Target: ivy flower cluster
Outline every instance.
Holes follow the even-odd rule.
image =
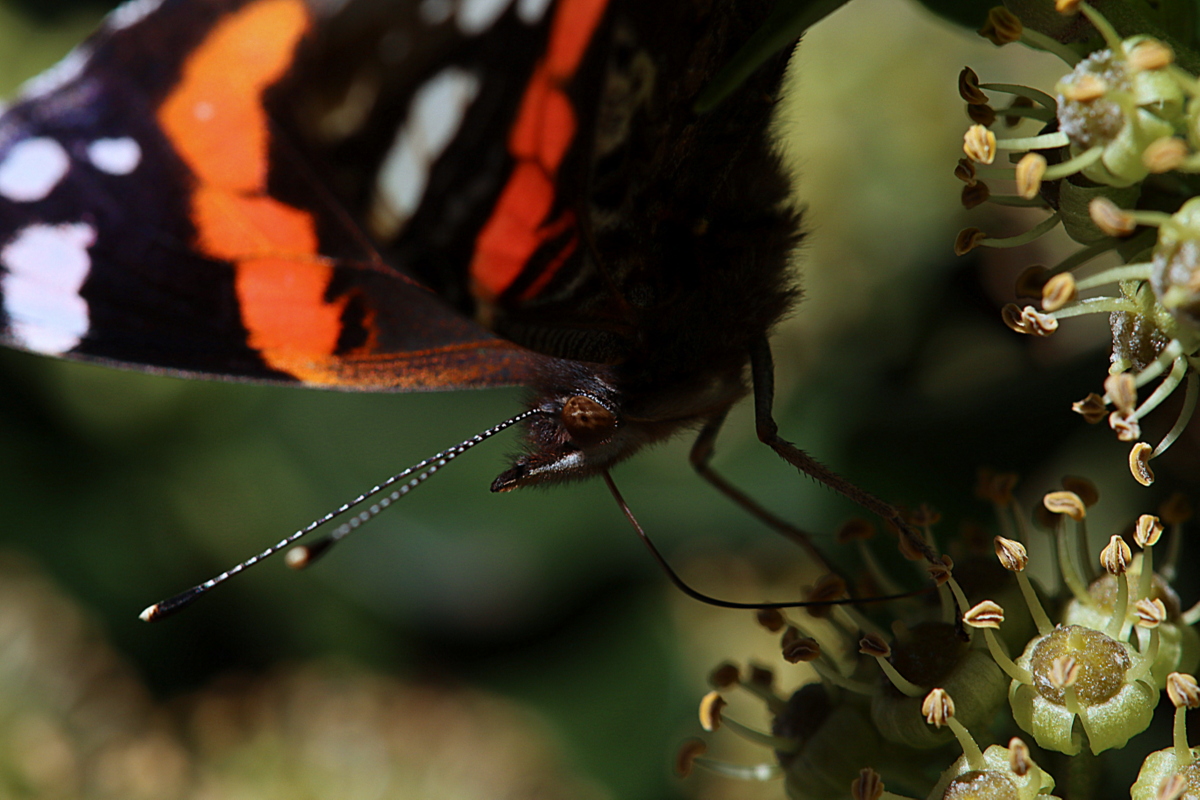
[[[1176,710],[1173,745],[1146,756],[1131,795],[1137,800],[1200,796],[1200,751],[1189,746],[1183,710],[1200,706],[1200,690],[1193,675],[1200,664],[1200,605],[1184,610],[1170,583],[1176,572],[1182,530],[1193,511],[1179,495],[1136,520],[1128,537],[1113,534],[1098,555],[1088,549],[1088,512],[1100,499],[1092,483],[1079,478],[1064,479],[1063,488],[1045,493],[1035,514],[1023,509],[1013,494],[1015,476],[986,473],[978,492],[994,505],[1000,535],[970,538],[977,544],[957,565],[947,556],[929,570],[938,585],[938,601],[893,605],[896,617],[886,629],[848,605],[817,615],[815,609],[790,616],[774,610],[757,612],[757,623],[779,637],[783,661],[810,665],[819,679],[785,695],[777,686],[776,669],[724,663],[710,674],[712,689],[701,701],[700,720],[705,731],[724,729],[773,751],[774,758],[758,764],[737,765],[706,757],[706,742],[694,739],[681,749],[678,767],[684,773],[698,767],[745,780],[784,779],[789,798],[923,798],[997,798],[1028,800],[1054,797],[1063,757],[1120,750],[1149,726],[1164,691]],[[766,707],[773,721],[770,730],[758,730],[726,714],[726,696],[746,692]],[[1057,574],[1056,587],[1039,586],[1029,576],[1030,548],[1038,538]],[[822,580],[812,595],[826,600],[845,592],[845,583],[833,577]],[[873,529],[861,521],[843,527],[839,539],[864,543]],[[867,560],[868,584],[885,587],[896,583],[874,560]],[[1066,770],[1065,797],[1087,797],[1076,770]],[[925,509],[916,519],[930,537],[938,515]],[[955,742],[960,755],[947,767],[946,744]],[[980,746],[1001,730],[1007,745]]]
[[[1039,298],[1041,306],[1009,304],[1002,310],[1003,321],[1015,332],[1036,336],[1052,336],[1063,319],[1091,313],[1108,313],[1113,340],[1109,371],[1102,393],[1092,392],[1072,407],[1091,424],[1106,420],[1121,441],[1132,443],[1128,462],[1134,479],[1147,486],[1155,479],[1149,462],[1166,451],[1185,429],[1200,395],[1200,197],[1200,81],[1180,65],[1170,44],[1145,34],[1121,38],[1107,19],[1086,3],[1058,1],[1062,13],[1082,13],[1099,34],[1103,46],[1084,56],[1050,38],[1025,30],[1017,16],[1003,9],[994,9],[987,35],[998,43],[1020,40],[1060,55],[1072,68],[1049,93],[1023,86],[981,82],[969,68],[960,75],[959,88],[974,124],[968,129],[956,174],[965,184],[963,202],[969,209],[984,202],[1046,209],[1049,215],[1027,232],[1010,238],[993,237],[975,227],[960,232],[955,251],[962,254],[978,247],[1011,247],[1024,244],[1060,225],[1083,247],[1053,267],[1031,266],[1017,279],[1017,296]],[[1140,421],[1183,385],[1185,397],[1175,425],[1155,444],[1143,441]],[[998,137],[993,129],[999,121],[1013,126],[1032,119],[1043,127],[1036,135]],[[1105,253],[1115,253],[1123,264],[1077,278],[1077,269]],[[993,194],[988,183],[1008,179],[1016,185],[1013,195]],[[988,94],[1014,97],[1006,108],[994,109]],[[1000,152],[1009,152],[1009,167],[997,163]]]

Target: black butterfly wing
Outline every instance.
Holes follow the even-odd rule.
[[[291,145],[264,108],[264,97],[293,67],[297,47],[324,23],[320,16],[298,0],[170,0],[124,6],[55,70],[32,83],[0,119],[0,333],[6,344],[37,352],[186,374],[372,389],[424,389],[526,382],[542,360],[458,314],[413,276],[383,262],[302,153]]]
[[[743,338],[719,330],[720,321],[764,333],[790,300],[784,275],[795,232],[794,216],[782,207],[787,188],[765,138],[782,57],[713,113],[696,115],[692,103],[766,15],[768,0],[719,0],[714,3],[565,0],[545,6],[544,18],[531,27],[521,16],[522,3],[496,2],[500,12],[486,34],[471,38],[451,15],[440,21],[429,35],[447,35],[459,44],[402,89],[358,67],[326,70],[325,65],[342,63],[361,35],[337,36],[347,26],[329,25],[302,50],[293,75],[274,98],[273,113],[311,160],[334,171],[328,184],[379,243],[388,261],[413,274],[459,309],[505,337],[540,352],[578,360],[621,364],[633,359],[675,363],[729,350],[728,360],[745,361]],[[459,81],[471,75],[469,107],[444,147],[425,147],[398,121],[415,119],[419,95],[434,83]],[[398,30],[378,19],[361,26],[377,32],[375,50],[388,53]],[[398,163],[423,164],[398,185],[388,183]],[[683,338],[710,339],[680,346]]]

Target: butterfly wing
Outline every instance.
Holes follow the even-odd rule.
[[[616,365],[649,358],[648,374],[686,361],[707,361],[713,348],[744,364],[746,351],[713,322],[766,329],[788,303],[783,275],[796,221],[780,208],[787,188],[764,138],[781,58],[713,113],[698,116],[692,108],[702,89],[762,21],[768,0],[719,0],[713,3],[596,0],[445,2],[440,19],[397,22],[404,4],[349,5],[298,50],[295,68],[267,101],[274,117],[310,162],[329,169],[327,185],[380,246],[387,259],[433,288],[464,314],[528,348],[559,357]],[[411,30],[449,41],[433,64],[404,55],[414,69],[400,76],[354,54],[364,48],[377,61],[414,48]],[[487,6],[496,14],[485,34],[474,33],[457,17],[462,8]],[[712,343],[687,342],[708,329]]]
[[[22,98],[0,117],[0,334],[6,344],[42,353],[183,374],[368,389],[417,389],[500,385],[526,382],[544,359],[496,336],[458,313],[413,276],[383,261],[297,149],[291,147],[264,108],[264,94],[293,68],[295,48],[311,34],[318,17],[300,0],[138,0],[113,12],[103,29],[50,73],[28,84]]]
[[[759,16],[758,0],[699,8],[690,3],[629,3],[612,0],[349,0],[339,3],[292,0],[135,0],[114,13],[104,28],[0,118],[0,288],[5,342],[36,351],[195,374],[371,389],[412,389],[526,383],[544,372],[548,356],[619,365],[637,357],[639,373],[700,369],[718,355],[731,372],[745,361],[745,348],[711,323],[721,313],[743,322],[749,307],[765,329],[787,303],[779,275],[792,234],[778,207],[782,185],[744,177],[777,174],[758,138],[771,103],[765,91],[747,107],[697,119],[690,103]]]
[[[487,3],[443,3],[443,18],[405,20],[403,4],[351,6],[299,48],[294,70],[267,100],[273,115],[310,161],[330,170],[328,184],[351,214],[362,221],[389,261],[418,276],[462,312],[532,349],[579,360],[614,361],[613,331],[623,323],[619,294],[598,270],[585,245],[592,207],[590,193],[608,117],[625,112],[632,102],[612,104],[613,62],[622,3],[607,0],[499,1]],[[412,69],[397,77],[377,62],[414,45],[407,39],[415,29],[447,41],[435,63],[411,57]],[[485,33],[463,20],[463,8],[492,8]],[[364,47],[376,60],[351,59],[350,51]]]

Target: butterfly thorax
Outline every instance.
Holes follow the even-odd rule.
[[[700,116],[692,111],[694,97],[754,21],[743,18],[716,27],[717,33],[700,42],[680,44],[670,58],[687,66],[667,79],[656,70],[651,52],[637,48],[634,26],[618,26],[608,72],[606,99],[597,126],[597,151],[588,210],[591,243],[585,255],[594,268],[581,270],[595,285],[563,284],[561,297],[550,288],[539,298],[540,326],[527,322],[528,314],[494,311],[489,321],[499,331],[530,347],[602,365],[556,360],[545,371],[530,405],[546,411],[531,424],[526,453],[494,488],[588,477],[648,445],[722,415],[747,392],[745,374],[752,339],[765,336],[796,297],[788,267],[798,236],[797,216],[787,204],[788,186],[767,136],[782,60],[759,72],[714,111]],[[606,435],[598,436],[592,419],[576,437],[569,404],[577,396],[592,399],[608,413]],[[726,11],[747,6],[731,3]]]

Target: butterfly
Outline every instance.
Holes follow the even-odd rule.
[[[789,269],[800,226],[767,132],[786,53],[771,58],[709,112],[696,113],[695,99],[770,13],[769,0],[641,2],[622,0],[130,0],[55,68],[29,82],[0,119],[0,342],[36,353],[174,375],[366,391],[416,391],[523,385],[532,391],[526,410],[486,434],[521,423],[525,449],[492,484],[493,492],[602,476],[619,461],[684,430],[699,430],[692,463],[720,489],[735,493],[707,464],[729,408],[753,392],[758,436],[789,463],[905,529],[897,510],[837,476],[778,435],[771,413],[773,370],[768,335],[798,296]],[[462,447],[418,465],[444,463]]]

